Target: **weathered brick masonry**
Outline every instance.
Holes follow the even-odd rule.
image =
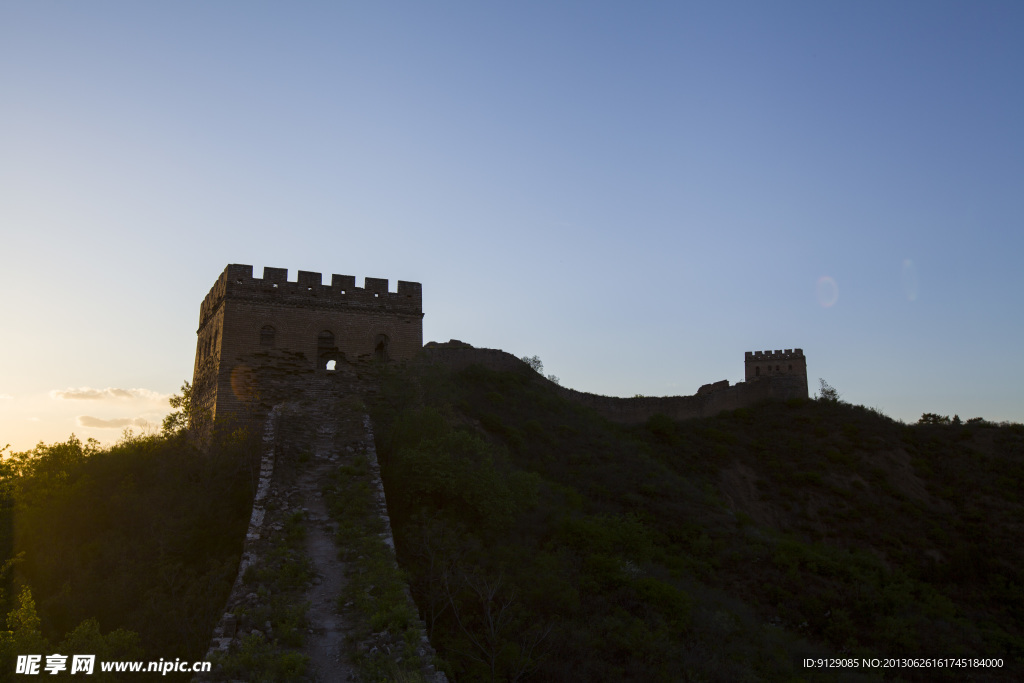
[[[397,292],[389,292],[387,279],[365,278],[364,288],[355,287],[355,276],[332,275],[330,285],[323,284],[321,273],[298,271],[297,282],[289,282],[287,269],[265,267],[262,278],[253,278],[252,265],[227,265],[201,305],[193,386],[193,419],[199,435],[205,436],[214,418],[243,413],[250,403],[266,403],[255,373],[266,362],[265,354],[277,351],[289,352],[298,369],[321,372],[340,368],[340,364],[355,364],[378,360],[406,360],[416,355],[422,346],[422,293],[420,283],[397,281]]]

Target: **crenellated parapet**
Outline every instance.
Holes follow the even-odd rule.
[[[796,358],[804,358],[803,349],[790,349],[770,351],[769,350],[759,351],[751,351],[745,352],[745,362],[758,361],[775,361],[790,360]]]
[[[299,270],[295,282],[288,281],[288,269],[264,267],[262,278],[253,277],[252,265],[231,264],[223,271],[201,304],[200,328],[213,316],[226,299],[235,299],[278,306],[332,310],[355,309],[372,310],[409,315],[422,315],[422,288],[419,282],[397,281],[397,292],[389,292],[389,279],[365,277],[363,287],[356,287],[356,276],[332,274],[330,284],[324,284],[322,273]]]

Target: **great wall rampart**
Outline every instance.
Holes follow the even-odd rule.
[[[750,377],[751,368],[747,368],[748,380],[731,385],[725,380],[701,386],[694,395],[661,397],[614,397],[592,394],[551,383],[557,392],[567,399],[588,406],[609,420],[626,423],[641,423],[659,413],[677,420],[710,417],[727,410],[733,410],[768,400],[782,400],[808,397],[805,360],[801,349],[782,352],[747,352],[748,358],[767,364],[768,360],[781,365],[783,358],[795,369]],[[424,349],[424,356],[431,362],[440,363],[454,369],[462,369],[474,365],[481,365],[496,371],[533,372],[526,363],[509,353],[494,349],[478,349],[454,340],[446,344],[429,343]],[[538,374],[537,380],[550,382]]]
[[[264,268],[264,278],[252,278],[252,266],[228,265],[201,304],[193,389],[193,431],[201,441],[210,438],[214,424],[234,426],[239,420],[266,431],[260,479],[238,576],[210,651],[236,652],[244,637],[270,637],[269,624],[254,619],[269,596],[252,582],[281,536],[288,519],[303,519],[316,578],[297,599],[309,602],[309,639],[304,649],[316,680],[343,680],[352,674],[350,621],[337,603],[348,570],[336,555],[345,542],[327,515],[322,496],[327,480],[339,468],[357,462],[371,462],[367,475],[385,531],[380,540],[393,551],[389,519],[365,403],[376,391],[377,363],[396,360],[438,363],[457,370],[479,364],[494,370],[530,373],[539,381],[549,382],[517,357],[496,349],[476,349],[460,342],[422,345],[422,293],[420,283],[399,281],[397,292],[389,292],[387,279],[366,278],[360,289],[352,276],[332,275],[331,285],[324,285],[320,273],[299,271],[296,283],[287,281],[287,269]],[[638,424],[659,413],[679,420],[709,416],[769,399],[807,398],[806,362],[801,349],[745,353],[746,379],[732,386],[725,380],[700,387],[693,396],[617,398],[592,394],[550,383],[563,397],[589,407],[610,420]],[[432,650],[420,623],[420,644],[414,657],[420,674],[428,681],[445,681],[444,674],[432,669]],[[364,652],[389,654],[399,645],[386,633],[375,633],[355,645]]]
[[[416,672],[427,681],[445,681],[444,674],[433,669],[432,652],[421,622],[415,652],[408,651],[409,631],[361,633],[354,600],[343,600],[349,583],[360,580],[360,560],[343,562],[338,554],[358,555],[374,542],[396,571],[390,526],[369,418],[363,403],[374,390],[373,362],[414,357],[422,344],[422,301],[420,284],[400,281],[397,292],[389,292],[387,279],[366,278],[361,289],[353,276],[334,275],[326,286],[320,273],[298,271],[297,282],[288,282],[286,269],[264,268],[263,278],[252,278],[252,266],[228,265],[201,304],[193,388],[193,433],[202,441],[211,438],[213,427],[232,429],[241,424],[264,431],[264,445],[259,482],[238,574],[211,646],[211,654],[236,655],[248,646],[270,651],[276,636],[272,620],[266,618],[281,601],[307,606],[308,631],[300,648],[290,650],[309,658],[309,674],[317,681],[358,679],[356,659],[372,658],[376,667],[388,666]],[[349,479],[373,492],[376,523],[383,529],[376,541],[339,536],[324,499],[340,467],[352,472]],[[307,584],[276,595],[263,578],[273,573],[284,551],[299,570],[313,573]],[[298,524],[306,540],[301,563],[284,540]],[[247,675],[232,669],[231,659],[217,658],[226,665],[208,680]],[[412,614],[418,613],[407,590],[405,596]]]
[[[261,401],[255,407],[262,424],[263,443],[259,479],[237,576],[212,639],[207,659],[220,663],[217,671],[196,681],[220,681],[246,675],[233,669],[230,657],[255,643],[269,652],[277,635],[269,615],[282,601],[293,606],[306,605],[304,636],[300,647],[283,647],[283,651],[308,656],[309,681],[359,680],[359,659],[373,658],[373,667],[415,672],[427,683],[443,683],[447,677],[433,667],[434,653],[421,620],[401,630],[360,631],[367,618],[345,596],[352,592],[347,585],[366,571],[359,561],[367,551],[367,542],[378,544],[375,552],[389,561],[398,576],[391,528],[370,419],[364,408],[373,384],[361,367],[349,364],[335,373],[317,372],[303,366],[301,355],[280,351],[266,358],[253,377],[261,390]],[[370,492],[378,531],[360,540],[339,533],[339,521],[331,515],[325,495],[340,468],[345,468],[354,484]],[[306,567],[310,577],[304,585],[281,591],[265,578],[276,570],[284,553],[297,568]],[[301,551],[288,548],[287,539],[299,525],[305,542]],[[419,613],[406,586],[404,596],[411,614]],[[410,632],[417,644],[409,651]]]

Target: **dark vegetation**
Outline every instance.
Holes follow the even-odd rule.
[[[336,470],[324,491],[330,516],[337,522],[336,544],[340,549],[340,558],[348,567],[346,583],[343,593],[337,598],[338,612],[344,612],[349,622],[349,655],[363,681],[421,681],[417,650],[421,633],[415,612],[406,598],[407,577],[395,564],[394,554],[381,537],[387,526],[378,511],[375,482],[368,458],[361,452]],[[400,661],[396,662],[392,650]]]
[[[925,413],[918,425],[899,424],[870,409],[843,403],[835,390],[823,384],[820,400],[766,404],[686,423],[655,415],[645,425],[619,426],[561,398],[539,374],[419,367],[388,374],[373,413],[401,572],[393,571],[372,541],[372,498],[358,460],[325,491],[332,514],[356,550],[344,558],[361,570],[341,600],[358,608],[357,637],[388,631],[411,653],[415,625],[399,594],[407,577],[443,667],[454,681],[633,681],[879,680],[877,673],[802,670],[799,657],[1002,657],[1007,669],[903,671],[891,680],[1021,680],[1018,664],[1024,652],[1024,510],[1019,496],[1024,473],[1024,427]],[[110,449],[72,439],[0,458],[0,618],[0,681],[12,678],[14,653],[96,653],[101,659],[202,659],[237,566],[257,474],[246,434],[224,435],[207,455],[190,447],[178,412],[160,436],[127,437]],[[290,522],[278,563],[246,579],[282,596],[309,577],[295,550],[301,542],[301,518]],[[238,653],[237,670],[264,670],[266,681],[296,678],[305,661],[273,655],[266,642],[254,637]],[[285,601],[264,614],[282,645],[300,645],[303,606]],[[415,672],[382,669],[367,652],[360,666],[369,677],[415,680]]]
[[[83,443],[73,436],[65,443],[38,446],[29,452],[9,454],[0,463],[0,615],[0,656],[0,681],[13,677],[15,654],[96,654],[99,659],[166,660],[203,660],[214,625],[236,573],[252,497],[256,463],[249,461],[249,440],[244,432],[226,433],[208,453],[200,453],[189,443],[180,420],[160,435],[138,437],[129,433],[116,445],[102,450],[95,441]],[[92,678],[103,680],[98,664]],[[146,674],[132,674],[133,680],[146,680]]]
[[[375,414],[382,467],[399,558],[445,669],[453,681],[633,681],[879,680],[878,672],[814,672],[799,667],[799,657],[1002,657],[1009,668],[1024,656],[1024,560],[1020,490],[1024,475],[1024,426],[983,423],[903,425],[869,409],[843,403],[834,389],[819,400],[767,404],[682,423],[658,415],[635,427],[619,426],[562,399],[535,372],[497,373],[478,367],[454,374],[433,366],[390,376]],[[897,680],[1012,680],[1019,670],[903,670]]]

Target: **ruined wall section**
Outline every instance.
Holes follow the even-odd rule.
[[[643,423],[653,415],[663,414],[677,420],[714,416],[720,412],[749,406],[767,400],[783,400],[808,397],[805,371],[804,374],[778,374],[732,385],[726,380],[702,386],[695,395],[687,396],[622,398],[597,395],[550,383],[563,397],[591,408],[609,420],[624,423]],[[441,363],[456,370],[478,364],[493,370],[529,373],[539,381],[549,382],[513,355],[494,349],[476,349],[471,347],[428,344],[423,353],[427,362]]]
[[[567,398],[590,407],[610,420],[631,424],[646,422],[653,415],[662,414],[677,420],[711,417],[725,411],[747,407],[768,400],[785,400],[793,398],[807,398],[805,379],[802,383],[798,378],[778,376],[750,382],[741,382],[730,386],[727,380],[703,386],[696,395],[686,396],[621,398],[596,395],[565,388],[559,388],[560,393]]]

